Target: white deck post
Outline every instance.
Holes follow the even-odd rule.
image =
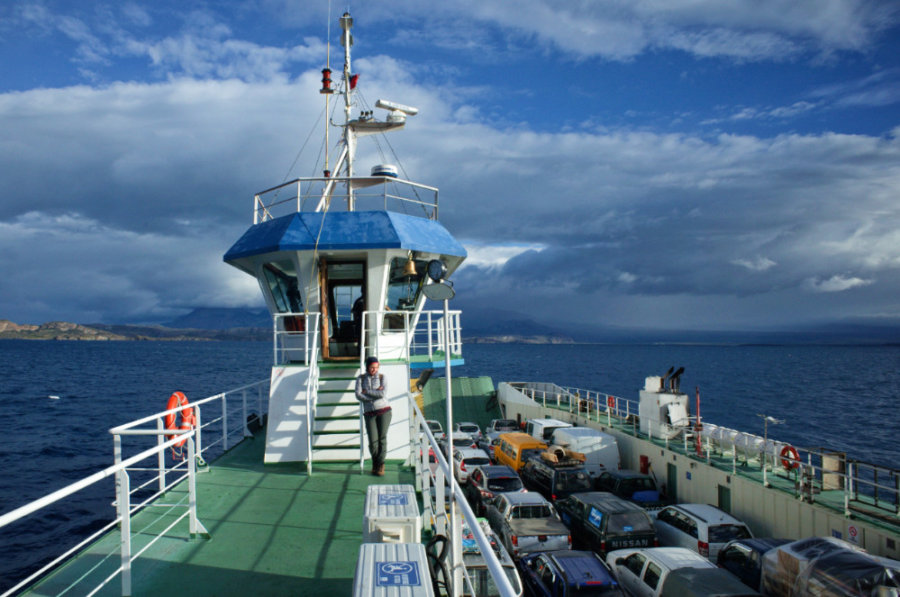
[[[120,542],[121,577],[122,596],[131,596],[131,547],[130,536],[131,532],[130,517],[130,485],[127,471],[123,469],[116,474],[118,489],[117,501],[120,512]]]

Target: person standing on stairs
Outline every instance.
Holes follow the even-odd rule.
[[[369,448],[372,459],[372,474],[379,476],[384,476],[384,463],[387,452],[387,436],[392,415],[391,408],[386,397],[386,386],[383,374],[378,373],[380,364],[377,358],[372,356],[365,359],[366,371],[357,377],[355,391],[356,398],[363,404],[366,430],[368,436]]]

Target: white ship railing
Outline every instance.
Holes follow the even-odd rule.
[[[268,379],[220,393],[190,404],[195,410],[198,424],[192,429],[165,429],[164,420],[167,415],[179,413],[183,407],[163,411],[109,430],[114,437],[115,464],[19,508],[0,516],[0,528],[20,521],[68,497],[111,477],[116,481],[116,518],[34,572],[1,595],[5,597],[15,594],[108,532],[119,526],[121,537],[119,553],[120,566],[91,589],[77,592],[78,594],[93,595],[120,574],[122,595],[131,595],[131,565],[141,554],[185,517],[189,517],[189,532],[192,537],[206,533],[196,514],[196,475],[204,463],[202,456],[217,447],[224,451],[239,440],[229,443],[232,435],[251,436],[248,426],[250,393],[256,393],[256,412],[261,419],[267,401],[261,398]],[[167,528],[158,532],[137,552],[132,553],[132,519],[154,500],[184,480],[188,480],[188,494],[177,504],[168,504],[169,508],[185,508]],[[123,437],[156,436],[156,445],[128,457],[123,456]],[[186,458],[171,467],[166,467],[166,453],[186,438]],[[238,410],[229,407],[228,398],[240,397],[240,418],[237,425],[229,424],[227,413]],[[214,408],[214,404],[220,405],[219,415],[204,423],[201,416],[204,407]],[[133,473],[149,477],[132,488],[131,477]],[[204,429],[217,435],[203,448]],[[155,460],[155,466],[141,467],[136,465]],[[156,425],[151,428],[137,428],[148,423]],[[140,529],[139,533],[146,534],[148,529]],[[156,484],[155,494],[150,488]],[[167,440],[166,435],[175,436]]]
[[[421,358],[430,361],[444,357],[447,351],[452,357],[461,356],[463,347],[461,321],[461,310],[448,310],[446,316],[443,310],[403,311],[392,311],[383,310],[363,312],[360,343],[360,359],[363,363],[366,356],[376,356],[381,359],[388,358],[400,358],[411,361]],[[449,334],[444,334],[447,327]]]
[[[360,211],[377,209],[399,211],[433,220],[438,218],[438,188],[388,176],[366,177],[320,177],[298,178],[255,194],[253,202],[253,223],[255,224],[293,213],[319,211],[318,207],[323,194],[330,193],[331,209],[345,210],[349,197],[347,189],[351,189],[354,210]]]
[[[848,458],[843,454],[820,448],[793,447],[797,452],[797,458],[782,452],[789,443],[703,422],[699,435],[693,427],[697,420],[689,417],[689,424],[681,428],[681,448],[686,455],[703,459],[710,465],[715,453],[730,457],[732,473],[737,474],[740,466],[746,466],[753,460],[764,472],[780,471],[779,478],[790,480],[790,487],[796,497],[812,503],[817,501],[815,496],[823,491],[843,491],[843,513],[849,517],[854,510],[878,517],[874,510],[885,511],[885,521],[897,524],[900,513],[900,470]],[[649,440],[663,440],[667,448],[671,448],[669,435],[655,438],[639,431],[639,402],[598,391],[540,382],[509,382],[510,386],[542,407],[560,410],[605,421],[610,428],[614,422],[624,431],[636,436],[644,435]],[[669,424],[666,429],[674,433],[677,429]]]
[[[433,435],[411,393],[409,397],[410,408],[414,415],[411,419],[410,432],[410,460],[415,466],[416,490],[422,493],[424,507],[423,520],[434,522],[435,533],[452,539],[451,544],[456,551],[453,561],[458,569],[449,571],[452,578],[458,570],[469,589],[464,594],[477,595],[472,578],[466,569],[462,554],[460,518],[464,518],[478,546],[495,586],[502,597],[515,597],[519,594],[510,582],[504,567],[496,555],[490,541],[484,533],[459,484],[453,483],[452,501],[448,491],[453,470]],[[429,464],[429,448],[436,457],[437,464],[432,474]],[[463,595],[462,586],[455,586],[452,595]],[[454,518],[453,511],[458,512]]]
[[[463,347],[461,320],[461,310],[449,310],[446,316],[441,310],[413,311],[400,311],[380,310],[363,312],[357,343],[361,366],[366,356],[376,356],[382,359],[395,358],[414,361],[420,359],[431,361],[442,358],[448,347],[444,328],[449,326],[449,351],[452,357],[461,356]],[[304,313],[280,313],[275,315],[273,322],[273,361],[276,366],[292,363],[307,365],[318,358],[320,350],[320,312]]]
[[[319,347],[319,330],[320,312],[310,312],[308,313],[276,313],[273,319],[273,361],[275,365],[281,365],[293,362],[308,365],[317,359]]]

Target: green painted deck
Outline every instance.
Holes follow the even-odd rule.
[[[195,597],[241,595],[351,595],[357,558],[362,539],[363,511],[367,486],[374,484],[414,484],[412,468],[388,461],[384,478],[372,476],[357,463],[314,463],[312,476],[306,474],[305,464],[265,465],[263,460],[265,445],[263,430],[253,439],[245,440],[209,465],[208,470],[197,475],[198,516],[211,538],[190,538],[187,518],[168,531],[132,564],[132,595],[178,595],[189,593]],[[120,533],[112,531],[22,594],[38,596],[86,593],[118,568]],[[460,419],[485,424],[500,413],[484,409],[495,387],[489,377],[452,379],[455,411]],[[132,519],[132,553],[136,553],[183,512],[154,504]],[[426,416],[443,420],[446,406],[444,378],[432,378],[425,388]],[[187,487],[184,481],[156,503],[186,503]],[[121,595],[121,580],[117,577],[96,594],[106,596]],[[65,593],[78,578],[82,583]],[[348,369],[358,368],[358,363],[346,363]]]
[[[680,454],[684,454],[693,460],[704,462],[718,469],[731,472],[735,475],[763,484],[763,474],[761,462],[755,459],[748,460],[740,454],[734,459],[731,452],[726,453],[712,452],[708,455],[698,456],[695,451],[694,444],[689,442],[686,451],[682,438],[668,442],[659,438],[650,438],[639,431],[634,422],[614,417],[607,417],[605,409],[589,413],[588,417],[600,425],[649,441],[658,446]],[[860,494],[857,500],[850,502],[851,519],[862,520],[892,533],[900,533],[900,515],[887,507],[883,501],[879,506],[869,497]],[[782,492],[800,499],[809,500],[808,492],[801,494],[797,472],[787,472],[781,466],[770,462],[766,480],[772,490]],[[817,490],[812,495],[812,503],[842,514],[845,512],[845,492],[841,490]],[[558,407],[548,403],[545,408],[552,410]],[[568,412],[567,407],[563,406],[558,409]]]
[[[246,440],[214,462],[207,472],[198,475],[198,517],[209,532],[211,539],[189,538],[187,519],[183,520],[134,562],[132,577],[133,595],[177,595],[189,593],[194,596],[263,595],[350,595],[362,534],[364,498],[369,484],[414,483],[412,470],[397,463],[388,463],[384,478],[360,473],[358,463],[324,463],[315,466],[313,476],[307,476],[304,467],[289,465],[263,465],[264,442],[260,434],[256,439]],[[27,593],[31,595],[58,595],[90,566],[98,566],[89,576],[87,585],[92,587],[118,567],[119,533],[114,531]],[[133,552],[149,541],[150,530],[164,528],[176,515],[162,513],[165,509],[153,506],[133,519],[132,529],[135,534]],[[98,595],[121,595],[121,581],[116,577]],[[160,501],[173,502],[185,497],[187,490],[179,486]],[[117,554],[103,562],[102,558],[111,551]],[[75,589],[71,594],[85,594],[85,589]]]

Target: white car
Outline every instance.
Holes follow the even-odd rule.
[[[679,547],[658,547],[654,548],[615,550],[606,555],[606,562],[619,583],[632,597],[658,597],[661,593],[667,576],[671,571],[686,568],[717,568],[714,564],[694,551]]]
[[[682,547],[690,549],[715,562],[721,548],[731,540],[751,538],[753,536],[746,524],[717,507],[706,504],[681,504],[664,507],[657,512],[654,522],[660,545]]]
[[[487,454],[483,450],[468,448],[456,448],[453,453],[454,473],[460,484],[466,483],[469,473],[479,466],[485,466],[490,464],[490,460]]]
[[[468,434],[460,432],[453,432],[453,442],[452,447],[453,449],[462,448],[468,448],[477,449],[478,447],[473,438]],[[446,437],[438,442],[443,452],[446,453],[445,447],[447,442]]]
[[[436,420],[426,420],[426,423],[431,431],[436,440],[440,440],[445,438],[445,434],[443,430],[442,426],[440,422]]]
[[[470,435],[476,443],[482,438],[482,432],[477,424],[470,422],[457,422],[454,427],[454,434],[460,432]]]

